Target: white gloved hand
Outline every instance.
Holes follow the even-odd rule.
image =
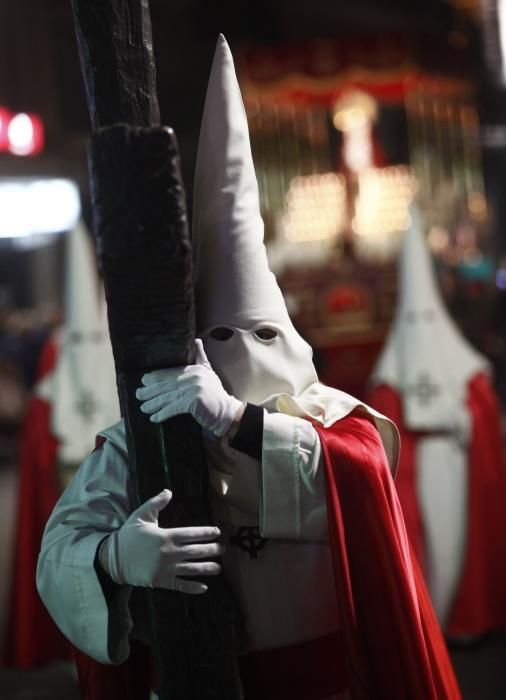
[[[195,364],[177,368],[156,370],[141,377],[144,386],[137,390],[136,395],[142,402],[141,411],[150,415],[152,422],[158,423],[176,415],[191,413],[201,426],[220,437],[226,433],[234,421],[239,419],[244,404],[226,392],[219,378],[211,367],[205,353],[201,339],[195,341],[197,348]]]
[[[215,561],[202,561],[216,557],[224,552],[223,546],[214,541],[220,534],[220,530],[213,526],[170,528],[159,528],[158,523],[158,513],[171,501],[172,492],[167,489],[147,501],[129,516],[126,522],[103,541],[99,551],[99,560],[102,567],[117,584],[127,584],[135,586],[163,588],[194,594],[204,593],[207,589],[206,585],[197,581],[187,580],[179,576],[205,576],[219,574],[221,566]]]

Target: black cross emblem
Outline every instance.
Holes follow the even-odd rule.
[[[77,401],[76,400],[75,406],[77,411],[81,416],[85,422],[89,422],[92,417],[97,410],[98,404],[95,400],[91,392],[86,390],[82,390]]]
[[[228,539],[233,545],[238,547],[242,551],[248,553],[250,559],[254,559],[258,558],[258,552],[264,548],[268,540],[260,535],[259,528],[257,527],[249,527],[245,526],[239,528],[233,536]]]
[[[429,376],[424,373],[420,374],[415,384],[407,388],[407,393],[411,395],[415,395],[421,405],[427,405],[439,392],[437,385],[431,383]]]

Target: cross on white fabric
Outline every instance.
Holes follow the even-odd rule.
[[[75,403],[75,408],[77,413],[82,417],[84,421],[89,422],[92,417],[95,413],[98,407],[98,403],[95,399],[90,391],[86,390],[82,390],[79,395],[78,399]]]
[[[416,397],[421,405],[426,405],[439,394],[439,389],[437,385],[431,382],[430,378],[427,374],[423,373],[418,375],[417,380],[415,384],[407,387],[407,393]]]
[[[234,535],[230,537],[230,541],[233,545],[238,547],[242,551],[248,553],[250,559],[254,559],[258,558],[258,552],[264,548],[268,540],[260,535],[259,527],[246,527],[239,527]]]

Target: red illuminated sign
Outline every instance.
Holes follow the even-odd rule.
[[[31,156],[36,155],[43,150],[45,141],[44,126],[40,117],[34,114],[28,113],[12,113],[6,108],[0,106],[0,152],[6,152],[20,156]]]
[[[5,108],[0,106],[0,151],[8,151],[8,126],[13,115]]]

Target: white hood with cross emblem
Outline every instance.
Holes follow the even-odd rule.
[[[488,370],[488,361],[474,349],[462,335],[447,311],[439,294],[429,252],[424,239],[422,218],[417,207],[413,204],[410,209],[411,225],[405,235],[399,262],[399,286],[396,312],[390,333],[372,376],[371,381],[373,385],[385,384],[396,389],[401,396],[405,426],[411,430],[434,431],[454,430],[456,417],[464,410],[468,382],[477,373]]]
[[[49,403],[51,407],[51,431],[59,441],[58,457],[61,463],[71,465],[79,464],[94,447],[96,434],[106,425],[110,425],[118,421],[120,417],[112,352],[105,315],[105,303],[100,298],[99,283],[90,240],[83,223],[79,223],[68,235],[66,251],[66,267],[64,325],[59,334],[56,364],[54,370],[44,377],[35,388],[35,394]]]

